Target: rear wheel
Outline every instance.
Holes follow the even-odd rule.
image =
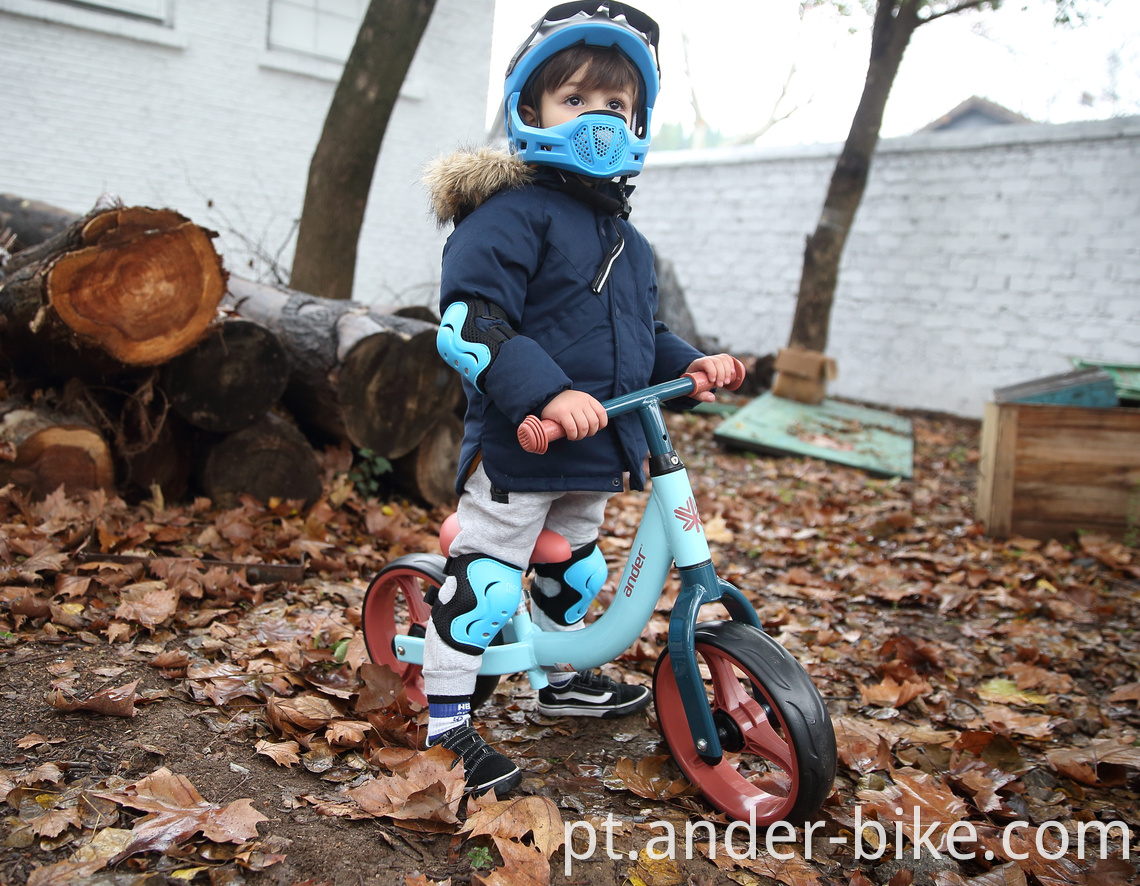
[[[388,665],[402,681],[408,700],[427,706],[421,666],[402,661],[396,657],[395,639],[399,635],[424,637],[431,610],[429,601],[445,580],[443,556],[428,554],[411,554],[396,559],[380,570],[369,585],[362,606],[362,629],[369,655],[374,663]],[[477,678],[470,709],[475,710],[490,698],[499,680],[499,675],[482,675]]]
[[[756,825],[767,825],[781,819],[797,825],[814,818],[831,789],[836,769],[836,743],[830,716],[811,678],[787,651],[760,629],[737,622],[711,622],[698,625],[695,638],[698,663],[706,676],[704,685],[724,754],[719,764],[712,765],[697,754],[668,651],[659,657],[654,676],[654,696],[658,719],[667,744],[683,772],[713,806],[733,818],[747,823],[754,808]]]

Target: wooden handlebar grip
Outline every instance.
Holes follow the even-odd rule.
[[[519,426],[517,434],[520,445],[525,451],[536,454],[544,454],[547,450],[549,442],[562,438],[564,434],[562,427],[557,422],[539,419],[536,415],[529,415]]]

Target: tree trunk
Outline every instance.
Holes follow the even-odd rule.
[[[272,329],[290,354],[291,372],[283,403],[313,437],[348,441],[358,448],[369,449],[390,460],[406,455],[418,445],[430,428],[455,409],[462,393],[458,376],[438,356],[435,343],[437,326],[417,319],[376,313],[360,303],[332,300],[234,278],[230,282],[227,303],[236,313]]]
[[[432,12],[435,0],[371,0],[336,90],[310,168],[290,281],[291,288],[328,298],[348,300],[352,297],[357,246],[374,170],[386,127],[408,70]]]
[[[0,286],[0,340],[13,363],[29,373],[52,376],[113,371],[128,366],[147,366],[161,364],[193,346],[208,330],[225,289],[226,272],[210,241],[214,235],[173,211],[134,207],[94,211],[48,240],[14,255],[6,266],[7,275]]]
[[[863,91],[846,141],[832,176],[818,226],[806,242],[803,267],[789,345],[825,353],[828,341],[830,317],[843,249],[867,183],[873,154],[878,142],[884,108],[904,53],[912,34],[921,22],[918,12],[924,0],[879,0],[874,21],[869,67]]]
[[[6,412],[0,422],[0,486],[11,483],[26,489],[33,498],[42,499],[63,485],[67,493],[72,495],[97,489],[112,489],[114,485],[114,467],[110,448],[104,438],[84,420],[57,414],[41,408],[15,408]]]
[[[217,433],[232,433],[254,424],[276,405],[284,393],[289,377],[289,355],[274,333],[258,323],[240,318],[226,318],[215,326],[195,347],[166,364],[161,371],[161,386],[175,411],[195,427]]]
[[[305,506],[311,505],[320,495],[322,489],[320,468],[309,442],[301,432],[280,417],[270,414],[252,426],[227,436],[211,448],[202,469],[201,484],[204,491],[218,507],[231,507],[239,503],[241,495],[249,495],[267,504],[272,499],[304,501]]]
[[[463,436],[463,421],[454,414],[445,417],[428,432],[415,451],[393,463],[393,479],[397,486],[434,507],[451,503],[456,500],[455,483],[458,467],[459,454]]]

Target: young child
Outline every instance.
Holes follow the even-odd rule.
[[[737,387],[744,368],[730,355],[705,356],[655,321],[657,287],[650,245],[629,222],[627,177],[638,173],[649,145],[650,115],[658,90],[657,27],[653,20],[621,2],[587,2],[558,5],[536,25],[509,65],[503,101],[511,153],[484,149],[452,155],[434,163],[425,176],[440,224],[456,224],[443,252],[439,350],[463,375],[468,402],[457,483],[459,531],[451,545],[446,574],[426,634],[423,672],[429,704],[428,745],[440,744],[463,758],[468,792],[503,794],[522,780],[518,766],[486,744],[471,724],[469,703],[482,653],[521,600],[521,579],[537,537],[544,526],[566,537],[574,553],[568,562],[536,567],[531,585],[533,618],[541,629],[575,630],[607,578],[605,559],[595,544],[607,500],[622,489],[625,473],[633,489],[641,489],[647,445],[638,417],[629,414],[609,421],[600,401],[700,369],[718,386]],[[537,700],[541,714],[613,717],[635,713],[649,705],[649,690],[592,673],[551,673]],[[516,426],[530,413],[559,423],[567,434],[542,456],[525,453],[517,442]]]

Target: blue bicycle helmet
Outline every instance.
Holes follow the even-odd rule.
[[[510,149],[525,161],[551,166],[591,177],[606,178],[639,174],[650,144],[650,125],[653,105],[659,91],[660,71],[657,55],[659,28],[649,16],[620,2],[568,2],[552,8],[535,24],[529,37],[522,43],[508,66],[504,88],[504,115]],[[639,95],[631,126],[610,112],[587,112],[566,123],[544,129],[526,124],[519,114],[520,99],[533,77],[552,56],[564,49],[581,44],[618,50],[632,63],[639,76]]]

